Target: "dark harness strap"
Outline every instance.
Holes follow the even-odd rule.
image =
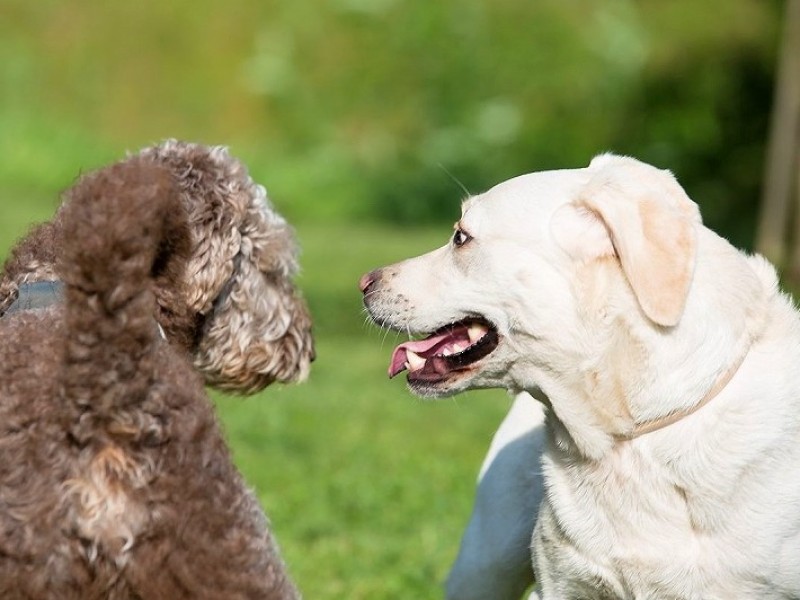
[[[9,307],[4,313],[0,314],[0,318],[16,312],[31,310],[43,309],[58,303],[63,299],[64,284],[60,281],[40,281],[22,283],[18,289],[18,297]],[[160,337],[165,340],[167,339],[161,324],[155,321]]]
[[[21,311],[42,309],[62,301],[64,284],[60,281],[38,281],[22,283],[18,289],[18,296],[14,302],[8,307],[4,314],[6,315]]]

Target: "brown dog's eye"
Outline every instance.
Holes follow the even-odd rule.
[[[453,238],[453,242],[456,247],[460,247],[472,239],[470,235],[465,232],[461,229],[456,229]]]

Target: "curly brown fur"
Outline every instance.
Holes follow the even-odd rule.
[[[272,381],[302,378],[313,355],[308,314],[290,282],[295,250],[284,221],[270,210],[263,195],[244,205],[261,204],[262,220],[249,227],[228,198],[253,185],[240,166],[238,183],[212,193],[199,185],[188,192],[183,178],[194,173],[202,181],[234,161],[223,151],[169,141],[171,162],[151,151],[83,178],[69,193],[56,218],[21,241],[7,262],[0,283],[0,311],[6,311],[24,282],[59,278],[65,283],[64,302],[42,309],[15,312],[0,318],[0,476],[0,598],[116,599],[143,598],[297,598],[257,500],[233,465],[203,385],[203,378],[242,391],[254,390]],[[243,328],[253,332],[255,347],[271,345],[273,354],[289,349],[290,354],[256,366],[239,358]],[[238,337],[212,366],[198,358],[216,352],[208,348],[207,331],[222,331],[230,321],[229,336]],[[275,284],[280,274],[281,302],[264,303],[243,293]],[[246,240],[277,240],[272,261],[262,255],[265,245]],[[257,337],[273,319],[281,323],[267,343]],[[197,214],[215,215],[198,235]],[[207,274],[206,270],[227,272],[227,279]],[[206,212],[200,207],[205,201],[218,208]],[[167,331],[169,342],[162,340],[158,323]],[[207,295],[202,306],[190,300]],[[270,311],[289,313],[269,319]]]
[[[260,389],[274,380],[284,381],[306,376],[297,366],[307,367],[311,349],[308,337],[310,323],[305,305],[294,294],[290,279],[297,272],[296,251],[293,232],[282,217],[270,209],[264,188],[251,181],[243,164],[231,158],[225,149],[169,141],[141,153],[168,167],[175,175],[188,211],[195,244],[186,274],[187,288],[186,304],[194,313],[202,317],[202,334],[195,348],[195,365],[204,373],[209,384],[222,389],[248,392]]]
[[[246,167],[224,148],[169,140],[145,149],[131,159],[142,156],[169,169],[179,189],[180,198],[187,215],[191,239],[190,258],[181,280],[157,278],[153,289],[158,307],[156,316],[170,341],[187,349],[208,384],[223,390],[252,394],[275,381],[288,382],[305,379],[314,354],[309,313],[291,281],[297,270],[297,250],[292,229],[270,204],[264,189],[249,177]],[[16,297],[18,288],[24,282],[52,280],[61,244],[61,209],[52,221],[34,230],[12,252],[0,276],[0,317]]]

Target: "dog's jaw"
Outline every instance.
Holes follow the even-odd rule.
[[[403,371],[408,371],[407,383],[410,390],[417,395],[424,397],[447,397],[474,388],[502,387],[506,385],[504,375],[500,381],[489,375],[495,371],[502,376],[506,369],[492,369],[491,366],[502,352],[505,339],[491,319],[475,312],[443,316],[439,315],[430,320],[404,319],[410,312],[402,308],[408,307],[406,298],[392,295],[379,280],[392,278],[390,275],[375,273],[376,280],[364,301],[368,313],[374,322],[385,328],[406,333],[413,339],[396,346],[389,362],[388,375],[393,378]]]

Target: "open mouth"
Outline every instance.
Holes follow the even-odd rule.
[[[470,318],[443,327],[424,339],[402,343],[394,350],[388,372],[390,378],[405,370],[409,371],[408,382],[436,382],[444,380],[452,373],[467,370],[469,366],[483,358],[493,351],[499,343],[498,333],[492,325],[482,319]]]

